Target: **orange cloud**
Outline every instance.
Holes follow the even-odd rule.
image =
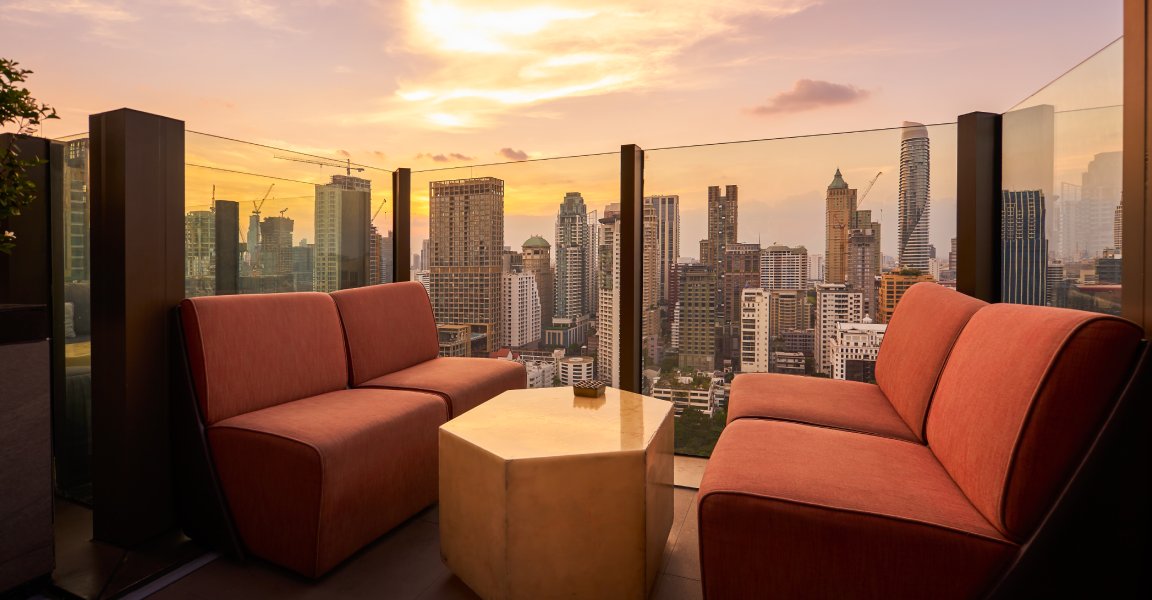
[[[767,104],[751,108],[750,112],[757,115],[768,115],[782,113],[792,113],[812,110],[823,107],[850,104],[863,101],[870,95],[869,91],[850,85],[810,79],[801,79],[795,82],[793,89],[779,93],[768,100]]]

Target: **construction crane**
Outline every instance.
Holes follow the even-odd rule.
[[[272,183],[266,192],[263,197],[259,202],[253,201],[254,210],[252,214],[259,218],[261,211],[263,205],[267,199],[275,185],[275,183]]]
[[[281,218],[284,218],[285,214],[288,209],[287,207],[278,212]]]
[[[868,195],[876,182],[883,172],[880,171],[870,180],[864,190],[863,194],[860,195],[855,209],[858,211],[860,206]],[[837,221],[833,226],[839,229],[843,229],[846,225],[838,214]]]
[[[382,210],[387,200],[383,198],[379,206],[373,214],[370,222],[374,222],[379,214]]]
[[[350,176],[352,171],[363,172],[365,169],[361,167],[352,167],[349,158],[342,163],[336,160],[323,160],[307,159],[285,156],[274,156],[274,158],[292,161],[319,165],[322,167],[326,167],[342,168],[346,170],[346,175]]]
[[[875,175],[867,185],[857,204],[857,209],[863,203],[865,198],[866,198],[876,182],[883,172],[881,171]]]

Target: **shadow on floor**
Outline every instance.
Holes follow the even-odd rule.
[[[416,599],[474,599],[479,598],[446,568],[440,558],[437,507],[428,509],[366,548],[319,581],[312,581],[261,561],[239,562],[226,558],[219,558],[149,597],[158,600],[260,598],[325,599],[329,598]],[[650,598],[661,600],[688,600],[701,598],[695,506],[696,489],[675,488],[674,501],[675,515],[665,551],[664,565]]]

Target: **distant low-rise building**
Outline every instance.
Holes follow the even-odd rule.
[[[879,350],[887,325],[873,323],[868,319],[863,323],[837,323],[836,328],[836,336],[831,345],[832,363],[832,379],[866,382],[875,382],[875,365]]]
[[[595,361],[592,357],[568,357],[562,358],[557,361],[558,369],[558,373],[561,385],[566,386],[571,386],[581,381],[594,379],[594,373]]]

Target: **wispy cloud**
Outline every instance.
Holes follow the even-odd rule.
[[[163,3],[167,5],[175,4],[184,8],[190,18],[203,23],[223,23],[237,21],[245,21],[263,28],[288,32],[300,32],[297,28],[289,24],[281,12],[281,6],[276,3],[263,0],[167,0]]]
[[[453,161],[469,161],[474,160],[474,157],[469,156],[459,153],[440,154],[420,153],[415,156],[416,161],[417,160],[427,159],[438,163],[443,163]]]
[[[423,66],[416,72],[400,78],[393,98],[375,120],[422,118],[430,126],[443,129],[484,127],[503,113],[552,100],[627,91],[676,80],[679,59],[694,45],[708,39],[722,39],[750,18],[760,21],[789,16],[816,4],[818,0],[768,0],[752,3],[741,0],[638,0],[625,7],[609,0],[553,0],[545,4],[508,0],[407,0],[403,41],[396,50],[416,60]]]
[[[792,89],[779,93],[768,99],[766,104],[751,108],[750,112],[757,115],[766,115],[801,112],[831,106],[850,104],[863,101],[870,95],[870,91],[847,84],[840,84],[826,81],[807,79],[797,80]]]
[[[104,2],[97,0],[13,0],[6,2],[0,2],[0,22],[9,21],[33,24],[65,16],[87,22],[89,26],[89,32],[97,37],[108,38],[118,37],[117,26],[139,20],[138,16],[126,8],[122,2]]]
[[[518,161],[528,160],[529,154],[521,150],[517,150],[509,147],[506,147],[499,150],[499,154],[503,157],[511,160]]]

